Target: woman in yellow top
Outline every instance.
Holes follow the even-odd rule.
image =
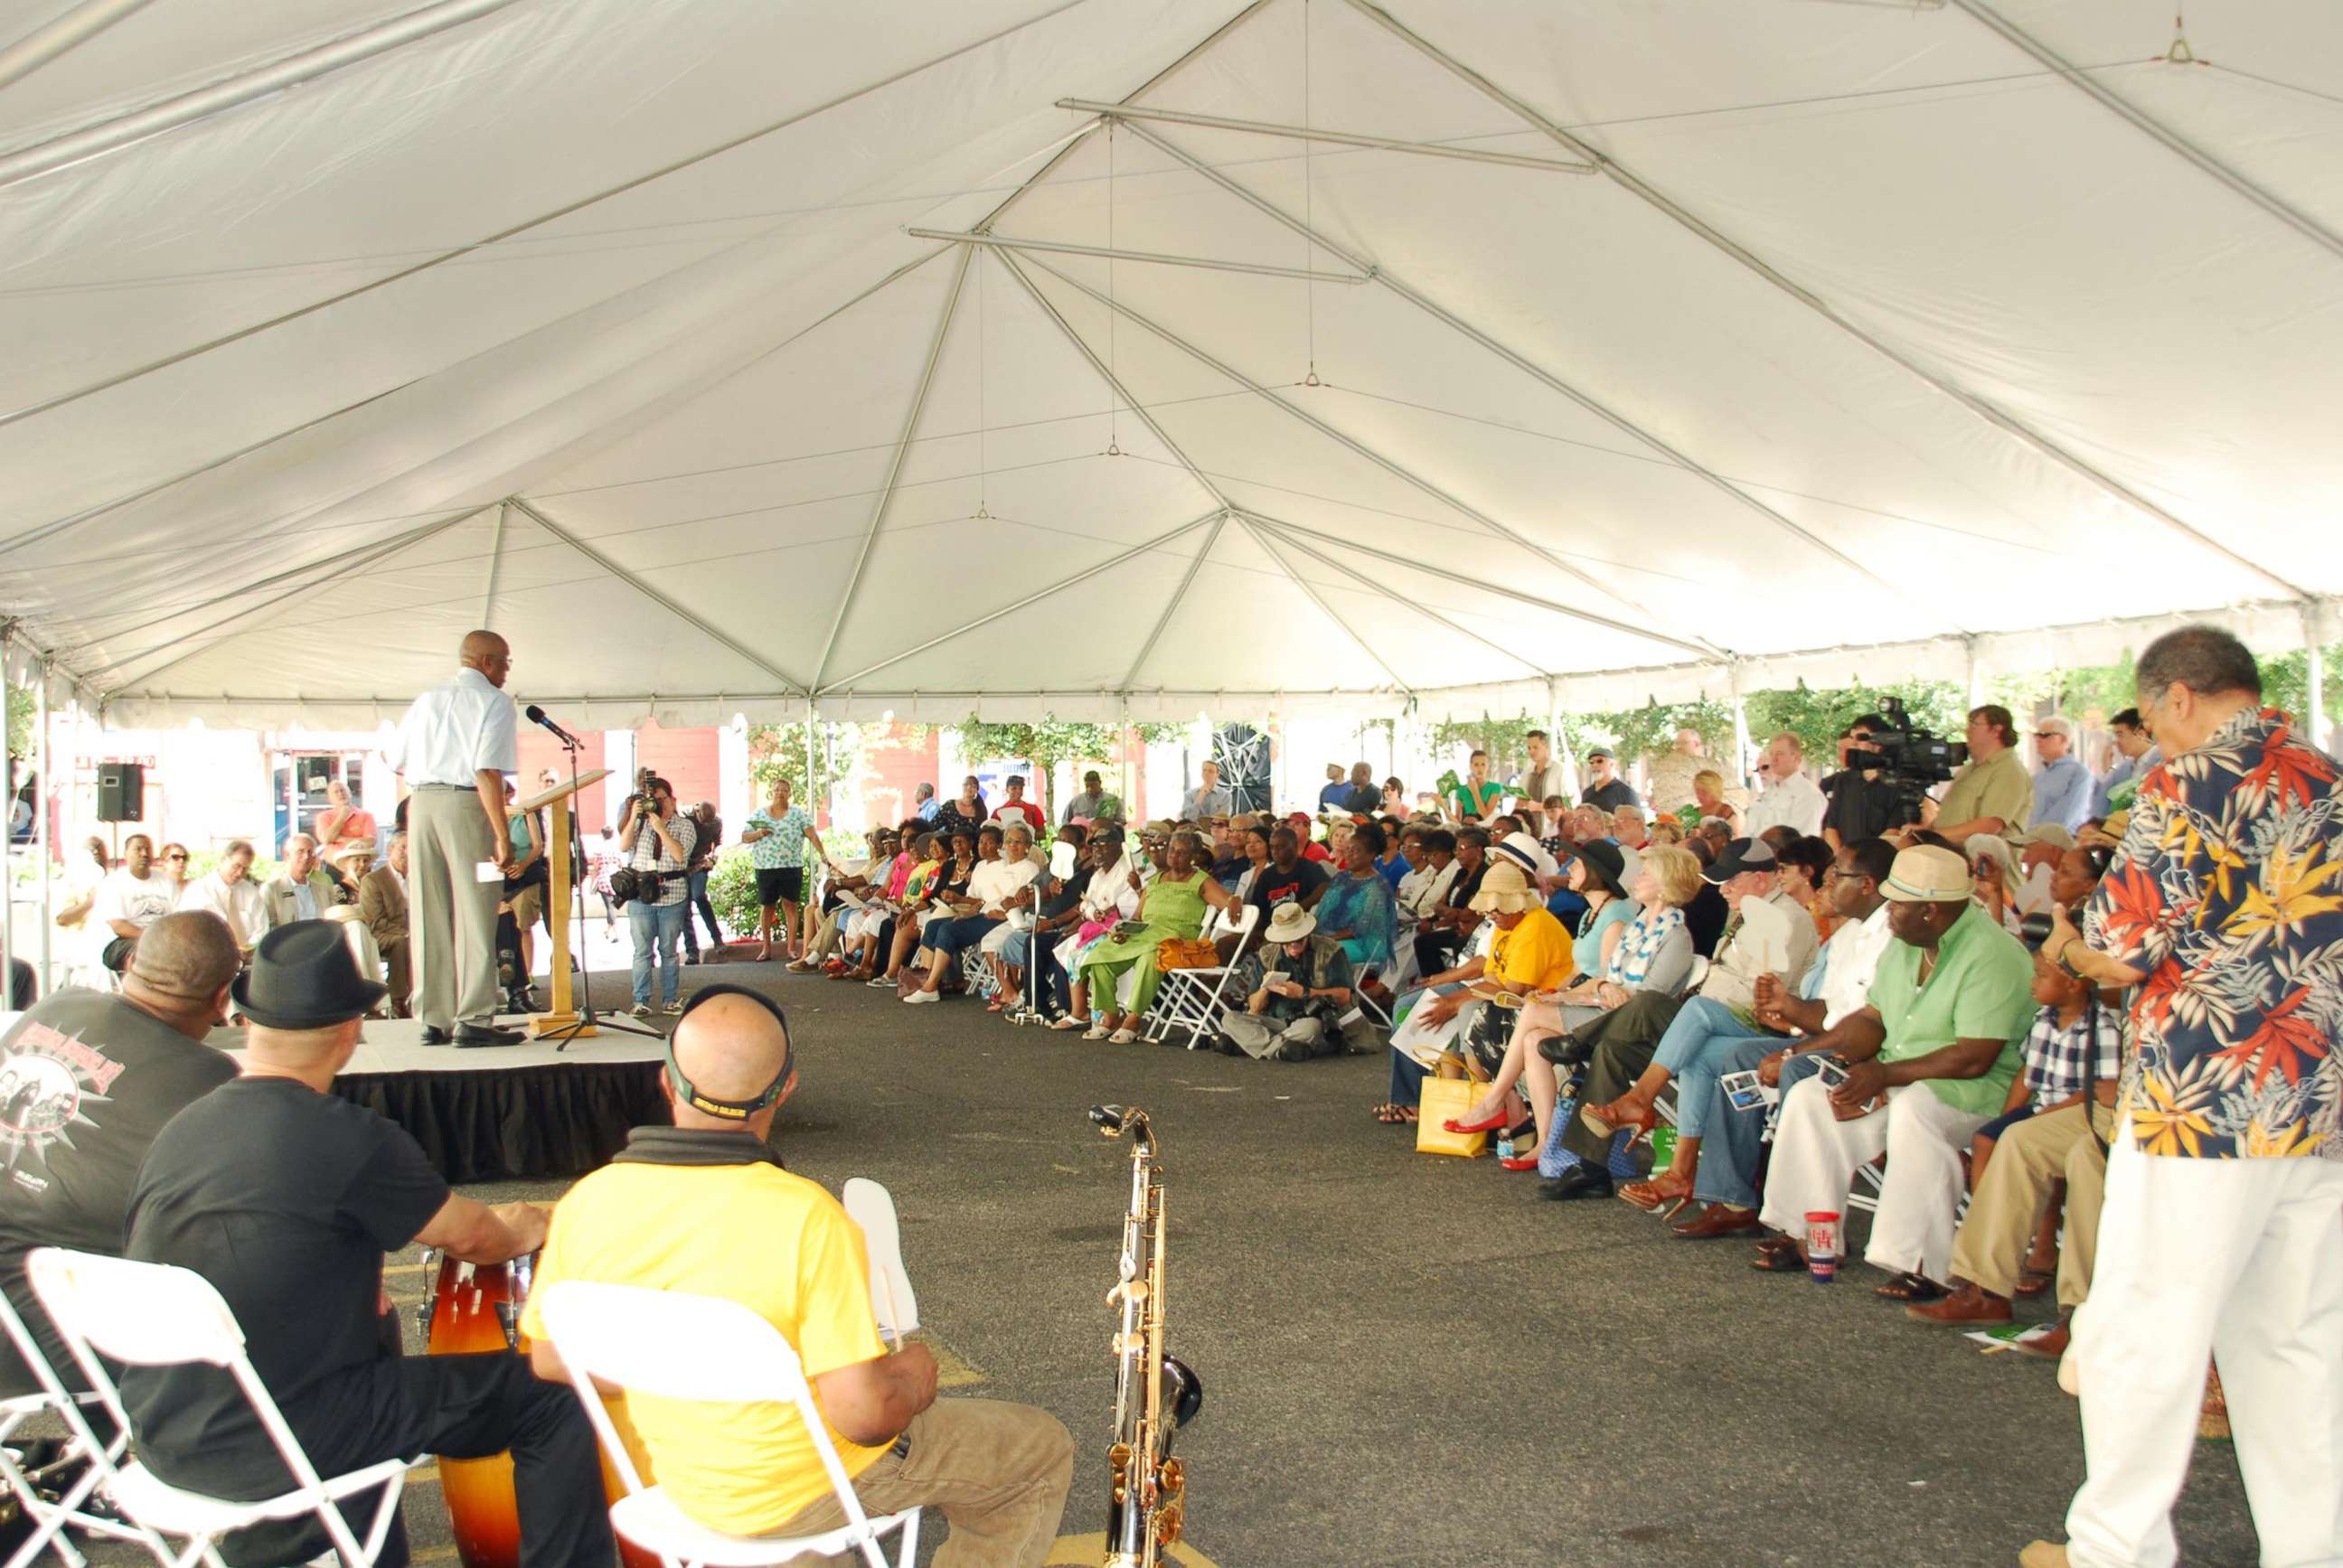
[[[1478,1068],[1458,1047],[1488,998],[1502,993],[1517,997],[1565,985],[1576,971],[1572,934],[1543,905],[1524,871],[1510,859],[1493,859],[1469,908],[1486,916],[1494,929],[1486,958],[1473,958],[1419,982],[1417,1006],[1406,1012],[1393,1035],[1391,1101],[1376,1108],[1377,1121],[1413,1122],[1428,1060],[1437,1055],[1463,1056],[1468,1067]],[[1506,1108],[1508,1120],[1525,1119],[1517,1097]],[[1426,998],[1421,992],[1436,988],[1438,993]],[[1485,1081],[1485,1069],[1473,1074]]]
[[[1096,1021],[1082,1038],[1128,1043],[1136,1040],[1136,1024],[1151,1002],[1160,980],[1155,950],[1163,940],[1198,939],[1209,909],[1228,910],[1235,906],[1234,897],[1198,864],[1204,852],[1201,835],[1182,830],[1170,837],[1160,874],[1144,887],[1134,922],[1126,922],[1100,939],[1080,955],[1071,993],[1071,1018],[1087,1014],[1091,989],[1097,986],[1104,1000]],[[1123,972],[1134,971],[1131,1006],[1119,1012],[1112,1003]],[[1135,869],[1129,874],[1134,886],[1141,880]]]

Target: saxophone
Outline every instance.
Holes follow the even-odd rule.
[[[1089,1117],[1108,1139],[1129,1135],[1131,1141],[1132,1187],[1119,1265],[1120,1278],[1107,1300],[1121,1312],[1113,1345],[1118,1364],[1113,1440],[1109,1449],[1110,1488],[1104,1568],[1157,1568],[1161,1553],[1180,1540],[1184,1522],[1184,1466],[1170,1452],[1172,1432],[1193,1417],[1203,1401],[1201,1382],[1188,1367],[1164,1351],[1165,1237],[1162,1191],[1151,1124],[1143,1110],[1102,1105],[1090,1110]]]

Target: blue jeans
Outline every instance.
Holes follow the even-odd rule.
[[[654,948],[663,987],[662,1005],[676,1001],[679,980],[678,948],[688,910],[687,903],[681,902],[654,908],[637,901],[628,905],[633,943],[631,970],[633,1001],[638,1005],[651,1005]]]
[[[1679,1010],[1656,1047],[1652,1063],[1670,1070],[1677,1084],[1677,1127],[1681,1137],[1703,1137],[1708,1118],[1710,1091],[1721,1062],[1735,1045],[1751,1039],[1766,1039],[1769,1050],[1785,1042],[1741,1021],[1725,1004],[1696,995]]]
[[[1756,1179],[1767,1115],[1765,1110],[1738,1111],[1727,1103],[1716,1080],[1722,1075],[1754,1069],[1765,1057],[1789,1042],[1772,1038],[1749,1039],[1729,1047],[1705,1083],[1707,1109],[1704,1114],[1707,1131],[1702,1143],[1694,1196],[1704,1202],[1722,1202],[1743,1208],[1756,1208],[1759,1200]],[[1789,1057],[1783,1064],[1779,1087],[1785,1097],[1793,1086],[1818,1070],[1820,1056],[1806,1054]]]
[[[712,946],[721,947],[723,940],[708,892],[709,871],[703,870],[689,873],[688,879],[688,893],[681,927],[683,947],[687,954],[696,956],[699,950],[693,914],[695,910],[709,930]]]

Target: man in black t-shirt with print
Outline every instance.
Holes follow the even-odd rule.
[[[329,1476],[394,1457],[514,1455],[522,1568],[610,1568],[613,1553],[594,1434],[568,1389],[535,1379],[526,1358],[508,1352],[403,1359],[383,1342],[382,1257],[417,1242],[475,1263],[502,1262],[541,1246],[548,1211],[520,1202],[491,1209],[451,1191],[406,1131],[330,1090],[358,1042],[361,1020],[386,989],[359,976],[337,925],[307,920],[268,932],[232,994],[251,1026],[241,1074],[187,1107],[156,1137],[130,1201],[126,1256],[191,1269],[216,1287],[244,1331],[253,1365],[319,1472]],[[222,1368],[126,1368],[120,1381],[142,1460],[169,1483],[227,1498],[259,1500],[294,1484],[249,1404]],[[325,1531],[311,1518],[234,1532],[221,1542],[224,1560],[243,1568],[304,1561],[326,1548]],[[353,1529],[363,1534],[377,1505],[371,1493],[342,1505]],[[378,1563],[399,1568],[408,1560],[403,1528],[395,1524]]]
[[[142,1161],[162,1127],[189,1103],[237,1075],[233,1060],[202,1042],[222,1017],[240,960],[236,940],[224,921],[206,911],[166,915],[142,932],[118,996],[72,987],[39,1002],[0,1038],[0,1284],[61,1381],[75,1389],[87,1382],[25,1280],[24,1257],[34,1247],[55,1246],[111,1255],[119,1253],[130,1195]],[[0,1392],[26,1393],[39,1386],[11,1344],[0,1336]]]

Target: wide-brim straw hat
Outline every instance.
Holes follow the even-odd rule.
[[[1474,911],[1516,913],[1525,911],[1540,903],[1525,873],[1512,863],[1498,861],[1488,864],[1480,887],[1468,906]]]

